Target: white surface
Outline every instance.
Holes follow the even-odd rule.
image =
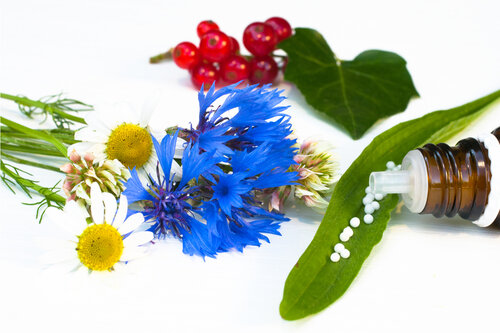
[[[39,226],[34,218],[34,209],[21,204],[25,199],[22,195],[14,196],[1,186],[0,257],[0,332],[74,332],[109,329],[113,332],[260,332],[347,332],[498,331],[498,303],[500,299],[500,232],[496,230],[478,228],[469,222],[452,219],[435,220],[431,217],[412,215],[405,210],[392,219],[384,236],[345,295],[322,313],[301,321],[287,322],[280,318],[278,309],[286,276],[315,233],[322,216],[310,211],[289,210],[292,220],[281,227],[282,237],[271,236],[271,243],[239,253],[221,254],[217,260],[202,260],[182,255],[180,243],[170,240],[154,246],[150,255],[112,274],[95,274],[85,280],[76,280],[72,275],[48,274],[37,261],[40,248],[34,240],[50,234],[49,225]],[[197,120],[197,98],[186,73],[171,64],[149,65],[147,58],[184,40],[196,41],[195,26],[201,19],[215,19],[224,30],[240,39],[246,24],[276,15],[284,16],[295,26],[314,27],[323,34],[338,56],[347,60],[365,49],[376,48],[394,51],[405,57],[421,98],[411,102],[407,111],[375,125],[363,139],[355,142],[311,111],[294,88],[284,83],[298,134],[303,137],[311,135],[328,140],[337,146],[342,171],[349,165],[374,136],[403,120],[414,118],[427,112],[457,106],[500,88],[499,1],[300,1],[202,2],[174,1],[11,1],[1,0],[1,91],[38,97],[63,91],[69,96],[94,104],[116,101],[128,101],[140,105],[152,96],[161,94],[155,120],[169,126]],[[498,105],[463,135],[472,135],[499,126],[500,109]],[[48,173],[38,172],[44,184],[51,185],[59,178]],[[14,115],[13,104],[5,104],[1,114]]]

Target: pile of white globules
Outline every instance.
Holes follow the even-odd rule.
[[[345,247],[344,243],[347,243],[354,234],[354,229],[359,227],[361,223],[360,217],[352,217],[349,222],[349,226],[345,227],[339,236],[340,242],[335,244],[334,251],[331,255],[330,258],[332,262],[338,262],[342,258],[347,259],[350,255],[350,251]],[[363,222],[366,224],[370,224],[374,222],[373,213],[381,207],[379,202],[387,195],[383,193],[372,193],[370,186],[365,189],[366,196],[362,200],[364,207],[364,211]],[[387,170],[392,171],[400,170],[402,165],[396,165],[392,160],[386,163]]]

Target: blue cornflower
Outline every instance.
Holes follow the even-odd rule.
[[[216,90],[213,84],[206,94],[201,89],[198,96],[200,109],[198,126],[183,130],[182,137],[191,142],[197,142],[204,151],[217,150],[219,154],[229,155],[236,150],[255,147],[263,143],[278,144],[283,147],[283,142],[291,152],[296,141],[288,138],[292,132],[290,121],[290,116],[284,113],[289,106],[280,105],[286,98],[280,94],[283,92],[276,89],[270,90],[268,84],[260,88],[255,85],[241,89],[235,88],[239,83]],[[225,98],[221,105],[214,108],[215,101]]]
[[[152,137],[159,163],[156,175],[149,175],[149,182],[145,187],[141,182],[135,169],[131,170],[131,178],[125,183],[126,189],[123,193],[127,196],[129,203],[141,201],[144,205],[142,212],[146,219],[153,222],[150,230],[154,232],[157,237],[163,237],[167,235],[171,235],[182,240],[183,244],[183,252],[187,254],[214,257],[218,250],[211,245],[208,235],[206,224],[197,220],[196,214],[199,209],[195,207],[190,202],[200,194],[200,187],[188,185],[189,180],[197,179],[202,174],[214,168],[223,159],[215,157],[213,153],[201,153],[198,144],[187,146],[182,157],[182,177],[179,183],[174,182],[174,175],[170,173],[175,151],[177,132],[174,136],[166,135],[160,144],[156,139]]]
[[[220,207],[225,214],[231,216],[231,207],[238,208],[243,207],[243,200],[242,195],[248,194],[248,192],[253,188],[248,184],[243,183],[242,180],[247,176],[244,174],[231,174],[224,174],[220,175],[218,181],[213,187],[213,200],[218,200]]]
[[[166,135],[159,144],[153,137],[154,147],[159,160],[156,175],[149,175],[149,181],[146,187],[142,184],[135,170],[131,171],[132,177],[127,181],[124,193],[131,202],[140,202],[144,208],[142,212],[152,224],[151,229],[158,237],[172,235],[183,241],[183,253],[214,257],[217,253],[236,249],[240,251],[248,245],[259,246],[262,240],[269,241],[265,234],[277,234],[281,223],[288,220],[284,215],[264,209],[261,199],[278,187],[295,184],[298,179],[298,173],[289,171],[295,154],[295,140],[290,139],[291,130],[290,117],[282,112],[288,108],[279,104],[284,100],[279,91],[253,86],[238,90],[235,85],[215,91],[213,86],[205,95],[202,89],[199,94],[200,120],[196,128],[182,129],[174,135]],[[188,141],[182,159],[182,176],[179,182],[171,172],[177,134]],[[226,98],[218,108],[211,109],[212,104],[221,97]]]
[[[289,220],[281,214],[268,211],[262,208],[262,203],[257,198],[269,188],[291,185],[297,181],[298,175],[294,172],[288,172],[280,169],[280,159],[271,160],[265,155],[269,147],[264,145],[252,151],[237,151],[227,163],[231,164],[234,172],[218,176],[217,182],[212,186],[213,196],[209,202],[203,204],[203,216],[206,220],[211,239],[219,241],[220,252],[234,248],[240,251],[247,245],[260,245],[260,240],[269,241],[264,233],[279,234],[278,229],[281,222]]]

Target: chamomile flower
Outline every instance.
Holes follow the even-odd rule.
[[[53,221],[67,231],[68,238],[62,242],[54,242],[60,246],[45,254],[43,260],[46,264],[69,263],[75,270],[104,271],[111,271],[118,262],[124,263],[143,255],[146,250],[145,244],[149,243],[153,238],[153,233],[146,231],[140,231],[144,218],[142,214],[134,214],[127,218],[128,202],[125,196],[121,195],[119,207],[112,193],[102,193],[98,184],[94,182],[91,186],[91,197],[90,216],[84,206],[74,201],[69,201],[63,211],[53,208],[47,212]]]
[[[97,110],[89,114],[85,119],[87,126],[75,132],[75,139],[81,141],[70,147],[69,151],[75,150],[82,155],[86,153],[92,153],[97,163],[106,159],[111,160],[117,159],[127,168],[131,169],[135,168],[143,175],[153,172],[156,168],[157,158],[155,151],[153,147],[152,135],[156,137],[163,137],[162,133],[153,129],[149,124],[152,110],[145,110],[139,114],[135,112],[126,104],[115,104],[112,110],[106,110],[109,112],[100,112]],[[181,170],[178,164],[174,161],[172,169],[179,175]],[[179,142],[178,149],[182,151],[182,142]]]

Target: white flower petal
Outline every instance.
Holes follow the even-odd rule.
[[[187,141],[181,138],[177,138],[176,145],[175,153],[174,154],[174,158],[178,158],[178,159],[182,158],[186,145]]]
[[[139,125],[142,127],[146,127],[150,122],[152,115],[158,104],[160,98],[159,93],[157,93],[153,95],[155,96],[150,96],[150,98],[146,99],[141,110],[139,117]]]
[[[80,264],[76,266],[73,270],[73,274],[77,277],[88,277],[89,273],[90,273],[88,268],[79,262]]]
[[[62,239],[56,238],[52,239],[45,236],[46,237],[35,238],[35,244],[37,244],[39,248],[43,249],[44,251],[48,251],[64,249],[75,249],[77,243],[68,239],[64,239],[65,238],[61,237]]]
[[[172,162],[171,170],[171,174],[175,175],[174,176],[174,181],[180,181],[182,177],[182,168],[174,159]]]
[[[91,184],[91,208],[90,206],[92,218],[94,223],[98,224],[102,224],[104,220],[104,207],[103,202],[102,193],[98,184],[94,182],[94,183]]]
[[[96,108],[95,107],[95,111],[88,114],[90,115],[85,118],[85,119],[88,126],[89,127],[94,129],[99,132],[100,132],[105,135],[109,136],[110,132],[111,132],[111,128],[107,126],[106,125],[102,120],[101,117],[102,112]]]
[[[116,174],[120,174],[123,167],[124,169],[124,167],[120,161],[116,159],[112,160],[107,160],[103,162],[103,166],[107,168]]]
[[[144,222],[144,216],[140,213],[136,213],[136,214],[129,216],[125,221],[118,229],[121,235],[124,235],[129,233],[134,230],[140,225]]]
[[[101,113],[101,119],[104,124],[112,130],[118,126],[124,123],[131,123],[138,124],[138,117],[135,113],[132,107],[129,103],[124,102],[112,103],[105,112]]]
[[[120,258],[120,261],[125,262],[125,261],[129,261],[145,255],[147,251],[147,247],[133,247],[129,248],[125,248]]]
[[[87,142],[79,142],[69,146],[67,152],[68,150],[68,154],[72,152],[74,149],[79,155],[83,155],[87,152],[90,151],[94,144],[95,143]]]
[[[117,210],[117,204],[116,199],[112,194],[108,193],[102,193],[103,203],[104,201],[104,207],[105,211],[104,211],[106,223],[111,224],[113,223],[113,220]]]
[[[75,132],[74,136],[76,140],[79,140],[85,142],[106,143],[108,139],[108,137],[107,133],[103,133],[99,131],[98,131],[94,128],[89,127],[85,127]]]
[[[154,224],[146,221],[145,222],[139,225],[135,230],[135,232],[146,231],[148,231],[152,226]],[[153,219],[152,221],[154,221]]]
[[[77,210],[71,209],[75,206],[79,206],[73,201],[71,201],[66,204],[64,211],[62,211],[54,207],[47,208],[46,215],[49,220],[55,223],[60,226],[62,230],[65,230],[69,235],[67,236],[75,236],[81,234],[84,228],[85,219],[81,217],[83,214]]]
[[[137,232],[132,234],[126,238],[125,238],[123,242],[125,248],[131,247],[135,247],[150,242],[154,237],[153,232],[143,231],[141,232]]]
[[[87,226],[86,218],[89,216],[87,211],[82,202],[70,201],[65,204],[64,211],[67,220],[65,223],[69,224],[74,231],[75,231],[75,235],[80,235]]]
[[[122,194],[120,197],[120,201],[118,209],[112,225],[116,228],[118,229],[123,224],[127,214],[128,208],[128,202],[127,197]]]
[[[72,192],[76,193],[77,197],[85,200],[90,201],[90,198],[87,193],[83,187],[84,183],[82,182],[73,188]]]
[[[99,163],[105,160],[106,160],[107,156],[104,149],[103,150],[97,151],[93,151],[94,157],[95,155],[94,163]],[[105,146],[104,147],[105,149]]]
[[[77,253],[75,249],[71,250],[65,249],[58,249],[56,250],[52,250],[47,252],[43,254],[40,258],[41,263],[46,265],[55,264],[63,262],[70,260],[77,259]]]

